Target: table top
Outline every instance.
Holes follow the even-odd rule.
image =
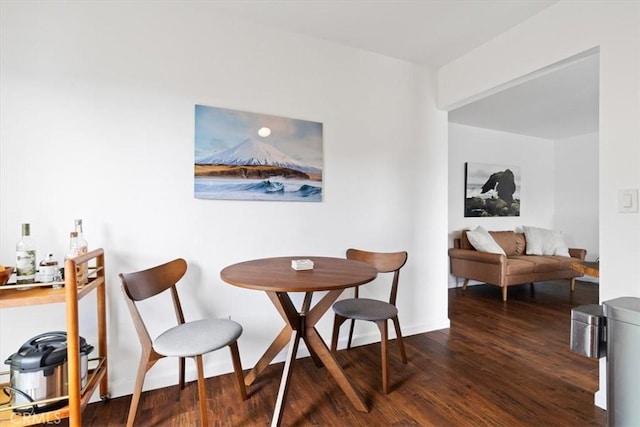
[[[281,257],[258,259],[237,263],[224,268],[219,275],[227,283],[244,288],[275,292],[300,292],[325,291],[349,288],[371,282],[377,275],[377,270],[369,264],[343,258],[304,256]],[[290,266],[293,259],[310,259],[315,263],[312,270],[295,270]]]

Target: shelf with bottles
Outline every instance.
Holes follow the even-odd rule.
[[[0,308],[44,304],[62,302],[66,302],[65,281],[47,282],[37,282],[25,284],[18,284],[11,280],[5,285],[0,286]],[[90,292],[97,286],[104,282],[104,277],[100,274],[103,270],[103,266],[88,266],[88,283],[85,285],[77,285],[78,293],[78,299]]]
[[[58,264],[52,253],[47,253],[46,257],[37,265],[36,260],[36,241],[31,235],[31,223],[23,223],[21,227],[21,237],[16,246],[16,256],[14,273],[17,282],[3,289],[29,289],[33,287],[51,286],[57,288],[64,284]],[[82,219],[74,219],[74,231],[70,232],[69,249],[64,258],[65,260],[83,255],[88,252],[88,244],[84,236]],[[81,263],[76,274],[76,280],[81,286],[87,283],[89,273],[87,263]]]

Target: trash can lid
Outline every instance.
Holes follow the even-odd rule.
[[[640,298],[632,297],[622,297],[603,302],[604,311],[604,315],[608,318],[640,326]]]
[[[604,318],[602,306],[598,304],[590,304],[576,307],[571,310],[571,319],[587,324],[592,325],[599,325],[604,324]]]

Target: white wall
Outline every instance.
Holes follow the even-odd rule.
[[[587,249],[587,260],[593,261],[599,258],[599,183],[598,134],[594,133],[556,140],[554,144],[554,154],[556,166],[554,172],[555,228],[564,232],[568,246]]]
[[[190,264],[182,292],[188,318],[230,315],[245,327],[239,342],[244,368],[252,366],[283,325],[265,294],[224,285],[218,272],[229,263],[265,256],[342,256],[348,246],[387,251],[408,249],[409,261],[403,274],[398,303],[405,335],[447,327],[446,211],[432,206],[446,206],[446,185],[426,185],[422,182],[446,182],[446,114],[436,110],[434,78],[429,70],[405,62],[217,16],[202,2],[2,2],[1,19],[0,262],[11,265],[22,222],[29,222],[38,244],[38,259],[49,251],[62,259],[74,218],[83,218],[89,245],[106,249],[111,395],[116,396],[131,393],[139,354],[139,344],[121,296],[117,274],[148,267],[175,257],[185,257]],[[194,104],[208,105],[324,122],[324,201],[320,203],[290,203],[194,200],[193,195]],[[0,310],[0,356],[6,358],[30,336],[65,325],[61,306],[41,306]],[[176,383],[175,362],[162,362],[149,373],[146,389]],[[81,333],[91,343],[95,336],[94,303],[89,299],[81,303]],[[205,358],[207,376],[232,371],[227,352],[220,352]],[[356,342],[363,343],[379,339],[377,329],[360,327]],[[166,312],[148,309],[160,329],[168,324]],[[319,324],[320,333],[329,338],[332,316],[326,316]],[[382,297],[383,291],[370,290],[373,295]]]
[[[617,213],[618,188],[640,188],[640,79],[640,3],[623,1],[561,1],[487,43],[441,68],[438,73],[438,104],[446,109],[458,106],[525,75],[595,47],[600,50],[599,201],[600,299],[607,300],[621,296],[640,296],[640,287],[637,282],[640,275],[640,215]],[[604,389],[604,369],[601,363],[601,390]],[[597,398],[598,404],[604,405],[601,392]]]
[[[524,225],[544,227],[552,227],[554,222],[553,173],[555,165],[552,141],[544,139],[457,124],[449,122],[449,231],[453,232],[481,225],[488,230],[513,230]],[[464,218],[465,185],[465,162],[519,166],[521,175],[521,212],[519,217]]]

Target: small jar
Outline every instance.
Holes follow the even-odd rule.
[[[53,258],[53,254],[49,253],[45,259],[40,262],[39,270],[39,274],[40,282],[45,283],[53,282],[57,275],[58,269],[58,262]]]

